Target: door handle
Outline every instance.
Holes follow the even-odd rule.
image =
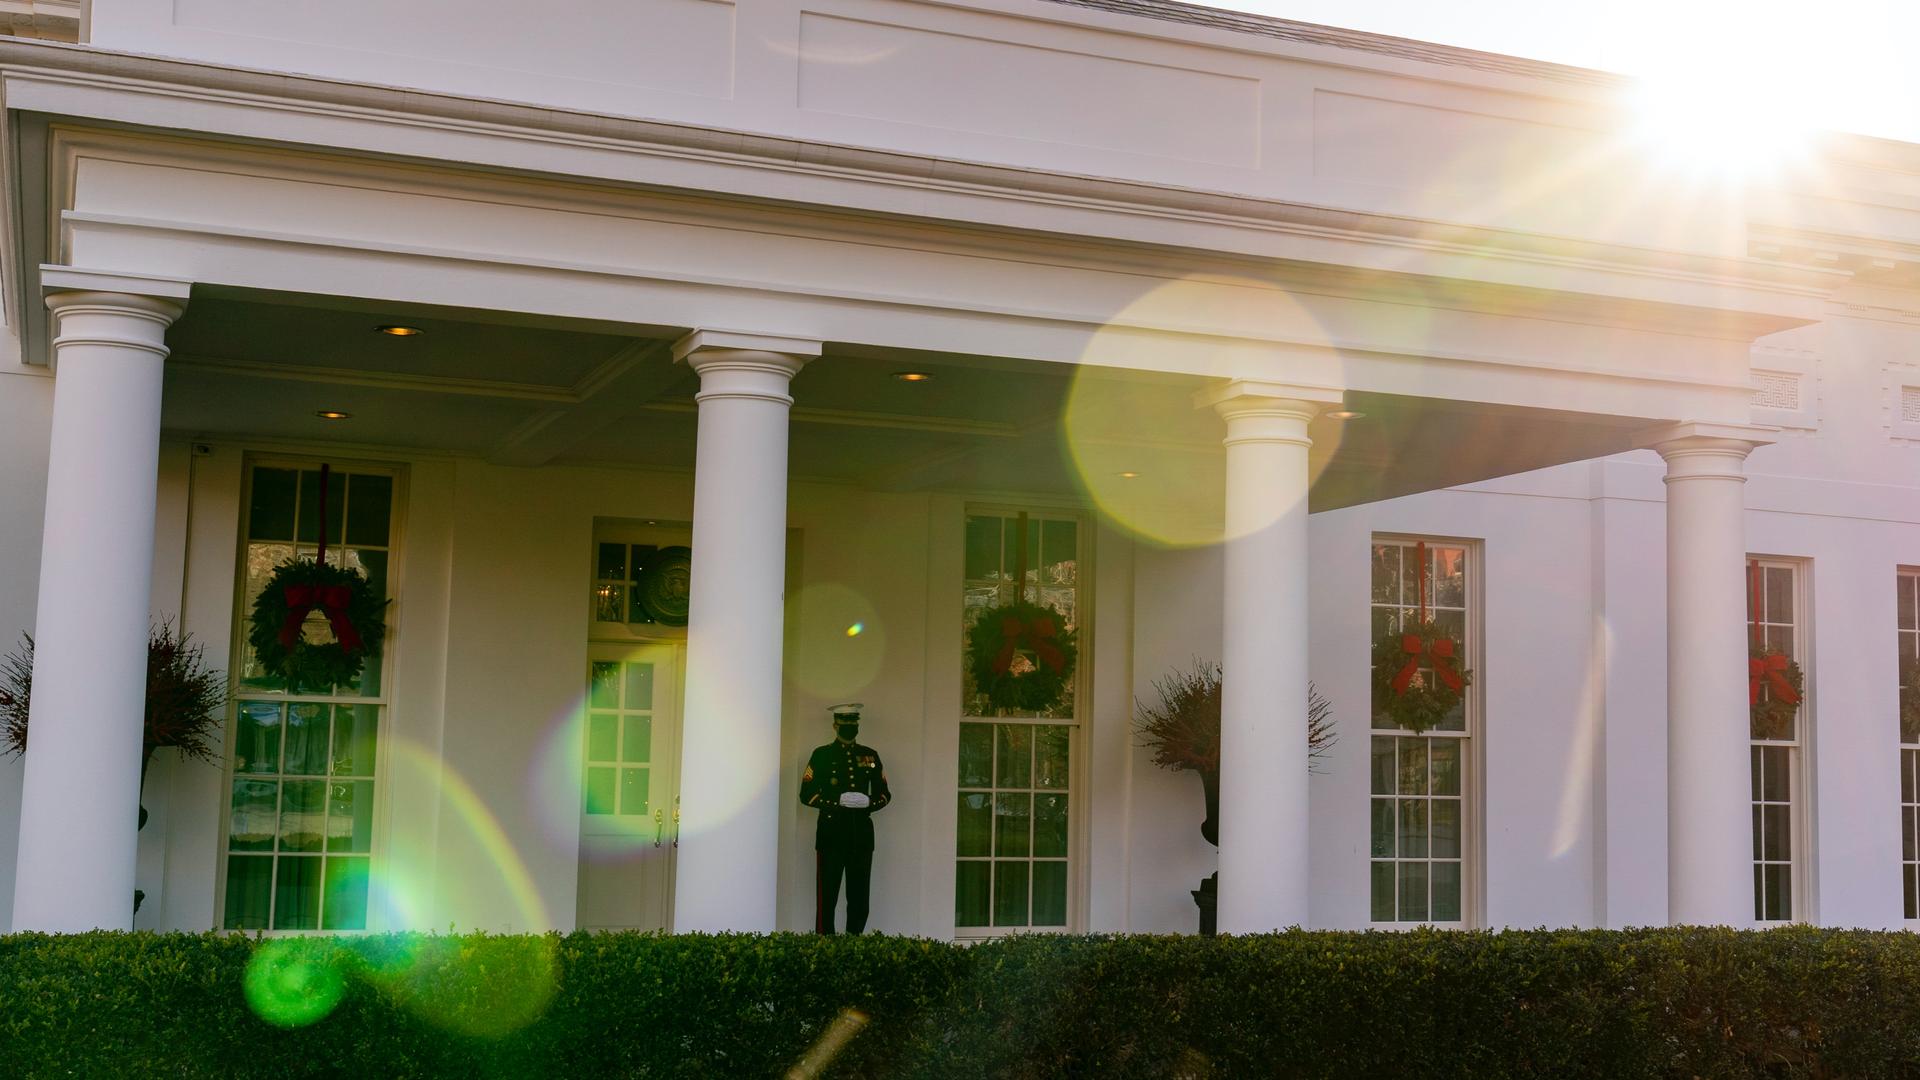
[[[674,803],[673,818],[675,833],[672,845],[676,849],[679,845],[680,823],[681,819],[680,802],[680,796],[676,795]]]
[[[663,809],[656,809],[654,815],[656,826],[656,837],[654,846],[658,848],[662,846],[662,840],[664,813]]]

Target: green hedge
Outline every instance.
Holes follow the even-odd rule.
[[[0,937],[0,1076],[394,1076],[629,1077],[784,1076],[798,1064],[826,1061],[822,1075],[890,1077],[1892,1077],[1920,1075],[1920,940],[1911,935],[1790,928],[1770,931],[1677,930],[1403,934],[1303,932],[1245,938],[1028,936],[969,947],[909,938],[720,935],[379,936],[266,940],[222,935],[104,934]]]

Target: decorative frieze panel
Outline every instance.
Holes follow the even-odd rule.
[[[1920,365],[1890,364],[1884,370],[1882,392],[1884,414],[1889,434],[1893,439],[1920,441]]]
[[[1821,398],[1821,366],[1818,354],[1810,349],[1787,348],[1775,345],[1760,345],[1753,349],[1751,377],[1753,422],[1793,430],[1812,431],[1819,427]]]

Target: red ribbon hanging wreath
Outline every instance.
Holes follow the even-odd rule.
[[[1792,660],[1784,652],[1766,649],[1761,621],[1762,611],[1761,569],[1758,560],[1749,560],[1748,571],[1752,627],[1753,653],[1749,659],[1749,707],[1759,704],[1763,684],[1773,697],[1790,705],[1798,705],[1800,697],[1788,675]]]
[[[1791,704],[1799,704],[1800,698],[1788,679],[1786,674],[1791,661],[1785,654],[1774,652],[1763,657],[1749,657],[1749,701],[1750,707],[1759,703],[1760,694],[1763,683],[1774,697]]]
[[[352,600],[352,589],[345,585],[330,585],[295,584],[286,586],[284,593],[288,609],[279,631],[279,641],[284,648],[292,649],[300,637],[301,627],[307,615],[318,607],[328,620],[337,641],[349,652],[359,652],[363,646],[363,641],[349,614],[349,606]]]
[[[301,627],[307,615],[316,607],[323,611],[339,644],[349,653],[361,652],[363,641],[349,613],[353,590],[347,585],[290,584],[283,590],[288,610],[277,637],[283,648],[291,650],[300,639]],[[314,561],[317,566],[326,566],[329,502],[330,464],[322,463],[319,472],[319,487],[317,545]]]
[[[296,556],[277,564],[257,595],[250,615],[247,636],[260,672],[248,678],[264,681],[260,684],[302,692],[355,686],[368,657],[379,655],[385,635],[383,614],[387,601],[376,592],[365,573],[348,565],[331,565],[327,560],[330,466],[321,465],[317,550],[311,558]],[[324,616],[335,640],[322,643],[306,642],[301,627],[316,609]]]
[[[1410,657],[1391,682],[1395,693],[1404,693],[1418,673],[1423,654],[1430,656],[1432,668],[1437,676],[1456,692],[1463,691],[1465,683],[1455,667],[1456,644],[1451,638],[1439,638],[1432,641],[1430,649],[1422,636],[1411,634],[1402,636],[1402,649]]]
[[[1450,637],[1434,638],[1429,646],[1426,638],[1419,634],[1404,634],[1402,638],[1402,650],[1408,657],[1406,664],[1394,677],[1391,686],[1395,693],[1405,693],[1418,673],[1423,655],[1429,656],[1436,675],[1457,693],[1464,689],[1464,681],[1455,668],[1456,644]],[[1428,626],[1428,561],[1425,541],[1418,541],[1414,547],[1418,563],[1417,584],[1418,607],[1417,626]]]
[[[1458,640],[1433,622],[1429,613],[1428,550],[1424,540],[1413,545],[1412,556],[1417,566],[1417,606],[1401,628],[1383,631],[1372,643],[1374,661],[1373,696],[1376,723],[1421,732],[1445,719],[1460,702],[1473,674],[1460,666],[1462,647]],[[1423,667],[1431,670],[1431,677],[1423,678]]]
[[[1057,644],[1058,630],[1053,618],[1043,615],[1025,621],[1014,615],[1001,619],[1002,645],[993,662],[993,669],[996,674],[1006,674],[1011,668],[1014,658],[1021,649],[1031,651],[1038,661],[1057,673],[1064,673],[1068,660]]]

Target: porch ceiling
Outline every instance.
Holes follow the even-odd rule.
[[[539,324],[482,312],[385,308],[377,305],[211,289],[200,293],[171,334],[163,423],[171,433],[191,437],[457,453],[514,465],[597,464],[689,469],[693,464],[696,378],[665,351],[674,330],[639,338],[607,328]],[[1221,505],[1221,422],[1190,403],[1199,379],[943,354],[870,349],[832,344],[795,379],[790,468],[796,479],[848,483],[885,490],[1076,497],[1125,470],[1145,499],[1159,492],[1195,506]],[[1645,420],[1494,407],[1433,399],[1354,393],[1347,404],[1363,418],[1315,421],[1313,510],[1328,509],[1617,452]],[[426,332],[406,339],[374,332],[386,322],[415,326]],[[893,377],[908,370],[929,373],[928,381],[908,382]],[[321,409],[351,413],[348,421],[321,420]]]

